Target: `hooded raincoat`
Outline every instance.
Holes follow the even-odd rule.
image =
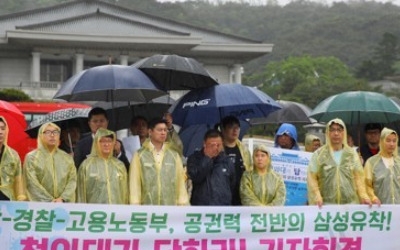
[[[80,203],[91,203],[114,204],[128,204],[128,174],[124,163],[113,156],[113,151],[111,150],[108,156],[103,156],[101,152],[100,139],[104,137],[112,136],[114,145],[116,141],[116,136],[114,132],[103,128],[99,128],[95,135],[92,146],[91,153],[82,163],[78,171],[77,201]]]
[[[171,148],[176,150],[182,157],[183,155],[183,144],[178,134],[173,127],[172,129],[168,131],[167,138],[167,140],[166,140],[170,145]]]
[[[285,202],[286,198],[286,188],[282,177],[274,171],[271,164],[270,158],[267,164],[266,169],[266,173],[260,173],[255,165],[253,168],[253,170],[244,172],[241,180],[240,187],[240,193],[241,201],[242,205],[247,206],[283,206]],[[253,157],[257,151],[261,151],[266,153],[270,156],[269,150],[264,146],[257,146],[254,150]],[[253,163],[256,160],[253,158]]]
[[[60,198],[65,202],[75,202],[76,183],[77,179],[76,170],[73,159],[72,157],[57,146],[51,149],[46,144],[44,140],[45,133],[43,134],[46,128],[50,126],[60,131],[60,129],[55,123],[45,123],[39,129],[37,141],[38,148],[28,153],[25,158],[23,172],[28,196],[31,201],[51,202],[55,199]]]
[[[347,134],[346,127],[343,121],[337,118],[326,124],[326,144],[321,147],[314,152],[309,163],[308,168],[307,184],[309,204],[314,205],[321,201],[325,204],[360,204],[360,200],[369,200],[365,187],[365,183],[364,172],[358,154],[352,148],[347,145]],[[334,161],[334,153],[329,136],[329,127],[334,123],[339,124],[343,129],[343,147],[339,165]]]
[[[307,134],[305,138],[305,144],[304,142],[305,151],[308,152],[312,152],[314,151],[313,144],[314,141],[319,141],[321,144],[321,141],[319,137],[315,135],[311,134]]]
[[[189,200],[185,184],[186,178],[185,176],[181,158],[179,154],[175,150],[171,149],[169,143],[165,142],[162,148],[161,152],[156,152],[153,145],[149,139],[147,139],[139,150],[134,154],[131,165],[129,174],[130,178],[130,203],[138,205],[189,205]],[[154,154],[161,154],[160,158],[162,162],[156,162]]]
[[[23,181],[21,163],[18,153],[7,144],[9,129],[6,119],[0,115],[1,120],[5,123],[5,130],[3,143],[3,147],[1,150],[3,150],[0,161],[0,191],[12,201],[22,201],[27,199],[24,188]]]
[[[398,134],[393,130],[385,128],[381,131],[380,142],[380,152],[377,154],[371,157],[366,161],[364,169],[366,181],[367,191],[369,196],[372,201],[379,199],[382,204],[400,204],[400,158],[398,155]],[[396,145],[392,156],[390,157],[387,152],[386,153],[384,143],[386,139],[390,134],[396,135]],[[384,163],[384,158],[388,158],[389,165]]]
[[[278,148],[280,147],[278,143],[278,136],[285,134],[291,137],[294,142],[293,145],[292,150],[300,150],[297,139],[298,139],[296,127],[293,125],[289,123],[282,123],[275,135],[274,140],[274,147]]]

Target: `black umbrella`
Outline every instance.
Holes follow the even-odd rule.
[[[165,90],[188,90],[205,87],[216,85],[218,84],[217,82],[199,62],[192,58],[184,57],[176,55],[153,55],[153,56],[145,58],[132,65],[134,67],[138,68],[142,71]]]
[[[296,102],[290,101],[281,100],[277,100],[277,102],[282,108],[270,114],[266,117],[250,119],[250,124],[254,125],[270,123],[276,124],[287,123],[297,123],[308,124],[316,122],[316,120],[312,118],[308,118],[312,110],[304,104]]]

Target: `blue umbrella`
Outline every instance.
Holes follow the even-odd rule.
[[[182,97],[169,109],[173,117],[174,123],[183,127],[196,124],[217,124],[223,117],[231,115],[236,117],[240,120],[244,120],[259,117],[265,117],[269,114],[281,108],[279,104],[265,93],[255,88],[238,84],[221,84],[205,88],[195,89],[190,91]]]
[[[164,91],[160,90],[159,86],[156,84],[141,71],[138,69],[133,67],[120,65],[104,65],[91,68],[83,71],[73,76],[67,80],[57,92],[53,98],[56,99],[61,99],[72,102],[75,101],[105,101],[109,102],[120,101],[130,101],[145,102],[166,94]]]
[[[184,156],[187,157],[191,155],[194,151],[199,150],[203,147],[203,139],[205,134],[209,129],[214,128],[214,126],[207,124],[198,124],[196,125],[191,125],[187,127],[183,128],[179,131],[179,135],[182,142],[184,146],[183,153]],[[250,127],[250,125],[247,121],[240,120],[240,130],[239,139],[241,140],[243,137],[247,132]]]

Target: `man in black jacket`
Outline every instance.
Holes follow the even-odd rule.
[[[223,143],[221,133],[216,130],[212,129],[207,131],[204,137],[204,141],[202,150],[196,151],[188,158],[187,165],[187,169],[189,177],[192,181],[193,185],[191,200],[191,205],[200,205],[204,206],[209,205],[232,205],[232,189],[234,188],[235,178],[233,163],[223,151]]]

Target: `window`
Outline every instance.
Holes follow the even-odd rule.
[[[40,77],[41,81],[58,82],[63,82],[72,76],[72,64],[70,61],[52,60],[41,60],[40,75]]]

